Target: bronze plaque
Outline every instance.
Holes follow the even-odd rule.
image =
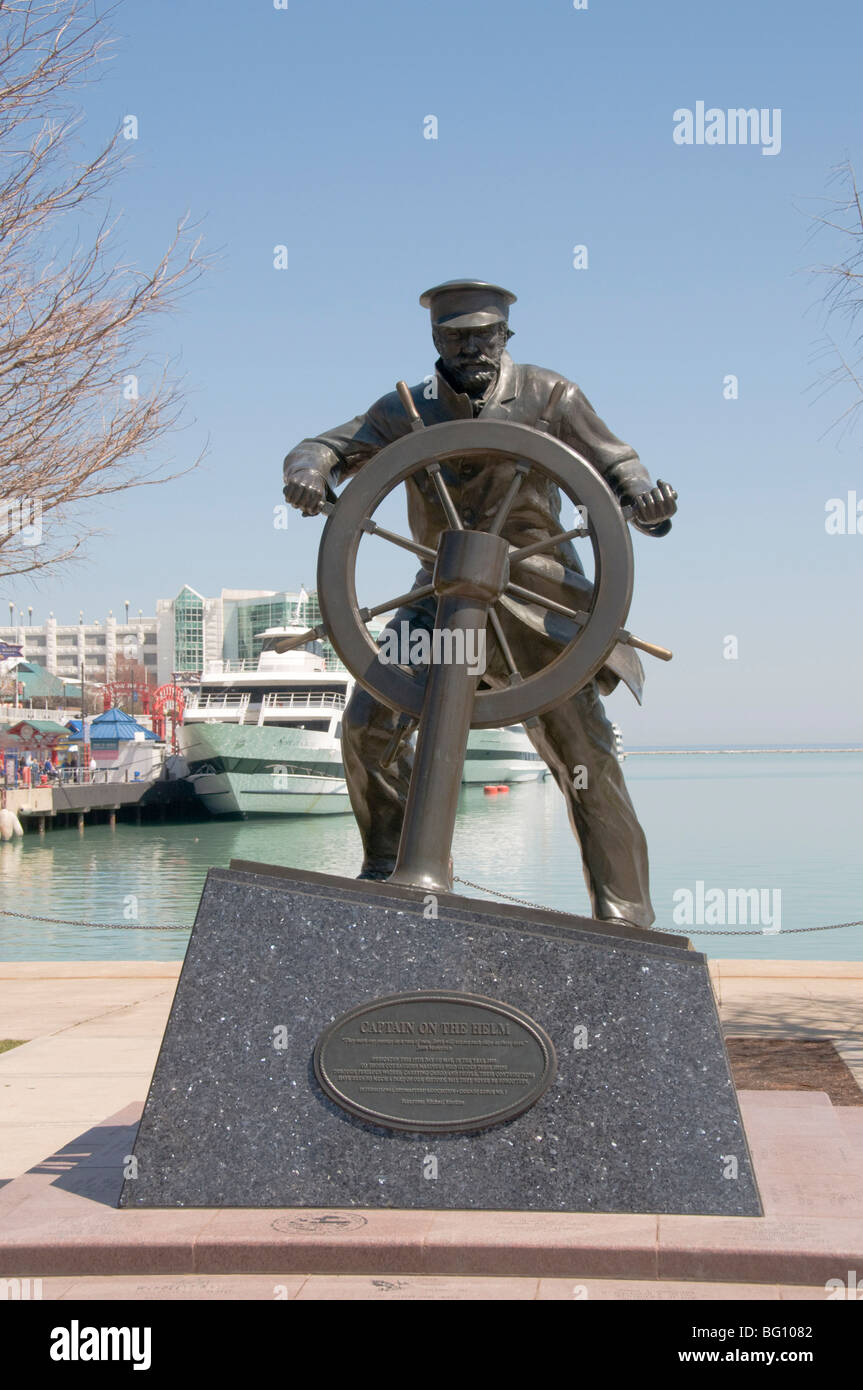
[[[388,996],[363,1004],[337,1018],[320,1037],[313,1056],[316,1075],[325,1093],[350,1113],[376,1125],[402,1130],[439,1133],[477,1130],[511,1119],[528,1109],[548,1089],[556,1073],[556,1055],[550,1038],[532,1018],[505,1003],[476,995],[436,991],[419,991]]]

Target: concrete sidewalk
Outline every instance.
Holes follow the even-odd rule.
[[[628,1297],[622,1286],[640,1285],[642,1296],[679,1298],[687,1285],[762,1286],[766,1299],[786,1298],[794,1288],[825,1299],[829,1288],[856,1289],[856,1270],[863,1268],[863,1107],[834,1107],[823,1092],[739,1092],[739,1099],[764,1205],[763,1217],[462,1210],[198,1208],[117,1209],[123,1164],[131,1146],[141,1106],[131,1105],[0,1190],[0,1281],[42,1278],[58,1297],[97,1297],[111,1287],[103,1281],[119,1278],[147,1282],[196,1276],[236,1284],[255,1276],[270,1279],[265,1298],[293,1297],[309,1278],[343,1280],[347,1297],[372,1297],[379,1284],[426,1282],[416,1297],[435,1297],[434,1288],[468,1290],[480,1278],[516,1298],[547,1297],[553,1281],[601,1281],[606,1288],[568,1297]]]
[[[0,964],[0,1039],[26,1040],[25,1045],[0,1054],[0,1180],[16,1177],[66,1143],[134,1101],[145,1099],[180,970],[180,962],[125,961],[84,963],[25,962]],[[863,962],[755,961],[721,960],[710,965],[725,1030],[735,1036],[830,1038],[863,1088]]]
[[[741,1106],[765,1207],[765,1218],[732,1221],[725,1218],[488,1213],[366,1212],[361,1231],[333,1231],[332,1216],[307,1212],[285,1227],[286,1212],[242,1211],[120,1212],[113,1191],[151,1076],[181,966],[175,962],[26,963],[0,964],[0,1037],[27,1041],[0,1057],[0,1219],[4,1277],[41,1279],[45,1298],[484,1299],[825,1299],[824,1281],[863,1267],[863,1108],[833,1107],[824,1092],[740,1092]],[[830,1038],[863,1086],[863,963],[720,961],[711,966],[724,1027],[733,1036]]]
[[[38,1284],[42,1299],[72,1302],[98,1300],[142,1302],[157,1301],[565,1301],[741,1301],[776,1302],[825,1301],[824,1286],[666,1281],[656,1282],[622,1279],[410,1276],[389,1273],[374,1276],[330,1275],[239,1275],[97,1276],[77,1278],[44,1278]]]
[[[0,1039],[26,1040],[23,1045],[0,1054],[0,1181],[16,1177],[111,1114],[146,1096],[180,971],[180,962],[25,962],[0,964]]]
[[[863,1090],[863,962],[755,961],[729,959],[710,961],[710,972],[726,1036],[830,1039]]]

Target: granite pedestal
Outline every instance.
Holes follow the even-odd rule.
[[[121,1207],[312,1207],[761,1215],[761,1208],[704,958],[690,949],[686,938],[446,895],[433,902],[414,889],[235,862],[229,870],[210,870],[134,1149],[137,1176],[125,1181]],[[364,1002],[403,991],[442,990],[496,999],[532,1017],[552,1039],[557,1056],[557,1077],[539,1100],[517,1117],[475,1132],[432,1134],[388,1129],[358,1118],[324,1095],[311,1064],[317,1040],[333,1020]]]

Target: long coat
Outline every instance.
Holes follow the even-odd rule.
[[[516,363],[504,352],[497,383],[480,404],[453,389],[439,369],[432,387],[426,381],[410,389],[413,400],[426,426],[457,419],[506,420],[531,425],[544,416],[550,394],[561,375],[533,365]],[[299,468],[314,467],[325,473],[333,484],[348,478],[385,446],[410,432],[410,423],[396,390],[380,398],[362,415],[299,444],[285,457],[285,477]],[[601,474],[621,502],[651,489],[651,480],[634,449],[614,436],[576,384],[568,383],[549,422],[550,432],[581,454]],[[442,465],[443,475],[466,526],[481,530],[490,521],[513,476],[514,463],[493,456],[446,460]],[[571,527],[573,520],[562,520],[560,490],[534,469],[523,484],[502,533],[511,544],[520,547]],[[519,583],[575,609],[583,609],[592,591],[571,541],[550,552],[530,557],[518,570]],[[537,641],[538,666],[548,659],[547,646],[561,647],[571,640],[575,627],[564,618],[507,596],[499,602],[506,611],[505,631],[515,626],[520,650],[532,631]],[[407,481],[408,516],[414,539],[434,549],[447,521],[430,479],[422,472]],[[601,693],[609,693],[622,678],[640,703],[644,677],[640,659],[630,647],[617,645],[596,678]],[[668,521],[640,529],[661,536],[671,527]]]

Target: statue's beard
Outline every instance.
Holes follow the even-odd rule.
[[[462,363],[444,362],[445,371],[453,386],[469,395],[481,395],[493,384],[498,375],[499,365],[491,359],[485,358]]]

